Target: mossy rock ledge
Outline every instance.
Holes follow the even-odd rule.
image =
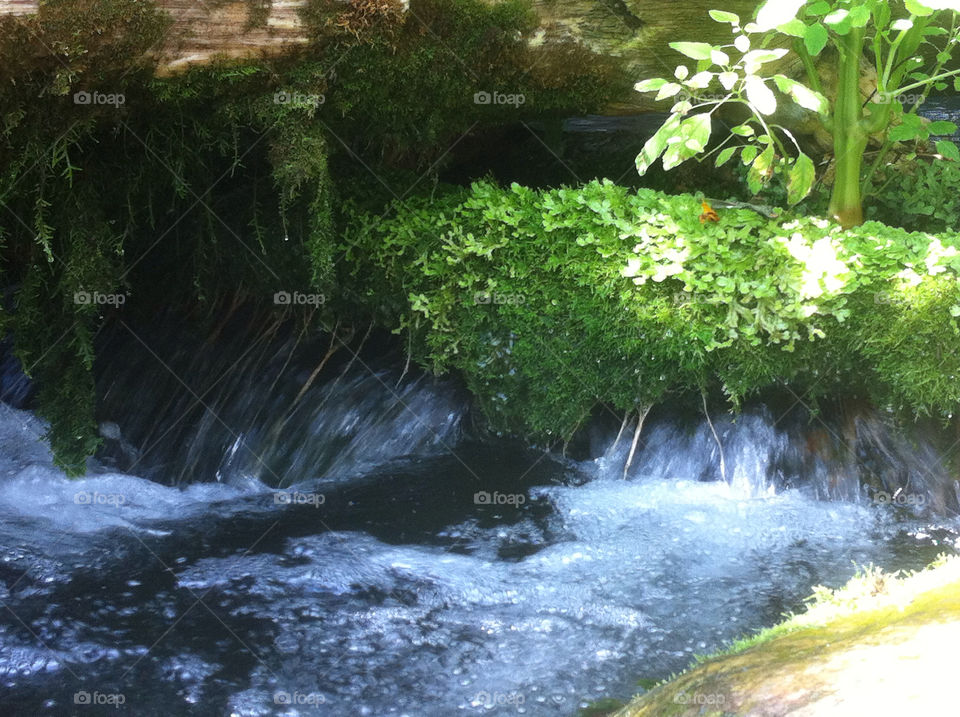
[[[804,612],[744,643],[743,647],[715,656],[634,700],[613,717],[712,716],[747,715],[752,716],[951,715],[960,713],[954,688],[956,667],[951,657],[960,641],[960,560],[953,559],[899,581],[876,571],[857,579]]]

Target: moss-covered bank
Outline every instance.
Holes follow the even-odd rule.
[[[344,246],[357,304],[368,306],[384,324],[405,332],[413,356],[439,370],[459,370],[497,428],[549,440],[567,439],[601,403],[621,413],[639,411],[672,395],[722,390],[734,403],[763,388],[785,384],[807,403],[830,393],[858,394],[902,412],[951,416],[960,403],[960,356],[954,349],[960,327],[960,235],[912,233],[872,222],[849,232],[809,216],[770,218],[750,208],[720,209],[718,222],[701,221],[701,198],[689,195],[672,196],[644,189],[635,192],[606,181],[542,191],[482,183],[433,199],[397,204],[388,216],[357,211]]]
[[[951,658],[960,635],[960,560],[952,558],[902,580],[873,569],[862,572],[837,592],[820,589],[810,610],[731,648],[727,653],[704,659],[701,664],[634,700],[629,706],[615,713],[616,717],[675,716],[789,715],[920,714],[926,715],[955,714],[955,699],[951,690],[954,666]]]
[[[275,292],[312,291],[335,297],[336,200],[357,186],[374,184],[392,198],[427,185],[453,144],[469,132],[514,121],[589,111],[626,84],[607,62],[572,42],[537,48],[527,42],[537,23],[527,1],[510,0],[492,6],[478,0],[413,0],[408,14],[393,0],[363,5],[315,1],[302,8],[309,39],[283,55],[216,64],[172,76],[157,76],[156,51],[166,37],[172,19],[149,0],[64,0],[41,4],[37,16],[0,18],[0,265],[16,311],[0,317],[13,332],[15,352],[39,385],[38,413],[50,422],[49,438],[61,465],[78,472],[96,444],[92,366],[96,356],[95,336],[104,324],[136,309],[146,314],[174,306],[216,322],[215,314],[243,302],[272,307]],[[340,318],[332,300],[314,315],[319,327]],[[524,102],[477,101],[498,92]]]

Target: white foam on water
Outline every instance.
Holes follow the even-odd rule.
[[[117,473],[104,473],[71,478],[55,465],[48,445],[43,436],[47,426],[31,413],[0,404],[0,513],[47,522],[54,530],[84,533],[119,526],[132,527],[149,520],[181,518],[207,510],[212,503],[270,490],[267,486],[254,481],[240,487],[209,483],[197,483],[181,488],[164,486],[136,476]]]
[[[852,562],[886,564],[894,551],[929,543],[933,531],[881,505],[816,501],[809,491],[770,488],[769,457],[782,449],[781,435],[759,418],[745,420],[743,433],[727,435],[730,482],[698,480],[709,466],[712,436],[656,430],[628,481],[615,476],[615,459],[572,466],[586,482],[527,488],[524,512],[515,523],[474,515],[442,528],[443,536],[459,536],[448,549],[436,544],[391,544],[361,530],[327,531],[318,515],[315,526],[267,500],[249,500],[271,490],[251,476],[230,485],[203,482],[176,489],[120,473],[93,474],[72,481],[54,466],[42,436],[44,425],[29,413],[0,407],[0,532],[8,546],[0,554],[0,566],[30,574],[2,596],[17,610],[35,611],[24,620],[44,643],[13,625],[0,631],[0,675],[11,689],[59,672],[64,664],[83,674],[126,676],[140,696],[175,710],[197,704],[239,715],[298,714],[307,710],[283,699],[308,699],[311,713],[443,717],[458,714],[565,716],[593,698],[630,695],[638,677],[659,678],[685,667],[695,653],[706,652],[797,607],[815,583],[839,584],[853,572]],[[243,511],[264,525],[240,547],[177,544],[176,536],[202,534],[206,524]],[[130,578],[129,555],[152,561],[144,540],[155,538],[158,520],[176,552],[150,574]],[[95,578],[107,581],[77,603],[54,593]],[[182,627],[164,638],[164,654],[152,654],[158,636],[177,623]],[[41,614],[30,599],[48,585]],[[194,632],[218,634],[227,626],[226,636],[197,641]],[[507,545],[527,545],[525,553],[500,554]]]

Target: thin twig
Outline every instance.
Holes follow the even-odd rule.
[[[337,339],[337,332],[339,325],[339,320],[331,333],[331,341],[326,354],[289,406],[280,420],[271,429],[265,444],[271,447],[276,444],[283,430],[293,416],[295,406],[305,393],[329,359],[339,348],[335,343]],[[302,332],[291,350],[283,367],[274,380],[274,386],[291,360],[296,349],[303,335]]]
[[[722,445],[709,415],[706,399],[706,393],[703,391],[702,396],[704,412],[708,424],[719,449],[721,478],[726,481],[725,459]]]
[[[288,415],[291,414],[293,409],[310,387],[328,361],[340,348],[336,343],[337,333],[339,326],[339,320],[331,333],[330,344],[327,351],[320,362],[313,371],[292,402],[288,411]]]
[[[347,372],[352,366],[355,361],[358,357],[367,339],[372,331],[374,324],[371,322],[368,326],[368,328],[361,341],[356,351],[352,351],[353,354],[344,369],[334,382],[334,387]]]
[[[408,346],[405,364],[402,372],[395,386],[395,390],[399,388],[405,376],[407,375],[411,361],[412,345],[412,332],[408,334]]]
[[[624,467],[623,475],[623,479],[626,479],[628,471],[633,459],[642,429],[646,417],[652,406],[648,405],[641,408],[638,412],[638,422],[634,434],[629,454]]]
[[[627,425],[630,414],[630,412],[626,411],[619,430],[615,440],[608,450],[607,453],[608,456],[612,455],[618,444]]]

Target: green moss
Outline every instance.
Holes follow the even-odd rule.
[[[867,215],[871,218],[915,230],[930,231],[948,231],[960,225],[960,164],[946,160],[930,161],[913,158],[909,161],[902,160],[881,169],[874,179],[874,187],[869,195],[865,198]]]
[[[273,292],[314,288],[338,300],[325,305],[316,318],[329,319],[334,306],[348,321],[356,312],[346,292],[335,287],[337,190],[329,159],[337,153],[364,172],[363,185],[397,172],[412,178],[402,186],[413,187],[471,127],[590,108],[599,103],[612,85],[610,68],[574,45],[532,51],[525,41],[535,22],[528,3],[516,1],[489,5],[473,0],[415,0],[414,13],[400,13],[394,0],[310,3],[304,11],[313,28],[311,45],[277,57],[215,63],[171,77],[156,78],[150,52],[168,31],[171,18],[144,0],[67,0],[42,4],[37,17],[0,19],[0,199],[12,219],[0,231],[6,284],[19,285],[14,347],[30,374],[41,383],[38,412],[50,421],[50,438],[58,461],[76,473],[97,441],[94,425],[93,338],[102,325],[118,315],[117,305],[77,304],[75,294],[126,296],[125,310],[150,316],[159,308],[186,307],[192,315],[209,318],[221,307],[247,302],[272,305]],[[475,105],[473,94],[480,90],[525,93],[525,108]],[[261,25],[271,3],[250,1],[250,24]],[[112,97],[112,101],[77,102],[75,93]],[[356,186],[354,173],[339,183]]]
[[[568,115],[594,110],[615,97],[628,95],[630,84],[613,63],[573,42],[533,48],[527,43],[538,22],[528,1],[512,0],[491,4],[478,0],[413,0],[407,13],[384,24],[375,24],[358,38],[349,33],[331,33],[330,24],[339,5],[324,1],[309,3],[302,13],[313,37],[314,50],[335,65],[323,114],[333,133],[371,166],[419,167],[425,169],[442,159],[464,134],[477,126],[516,122],[554,114]],[[474,100],[478,92],[523,98],[512,102],[479,104]]]
[[[121,296],[126,308],[155,313],[157,307],[204,304],[211,310],[225,300],[269,300],[277,289],[300,289],[330,280],[331,271],[310,273],[305,257],[312,254],[314,267],[323,267],[322,256],[332,256],[332,198],[326,163],[326,139],[309,106],[273,101],[279,79],[261,67],[239,64],[212,67],[157,81],[146,54],[168,29],[168,19],[150,3],[127,0],[96,2],[44,3],[38,16],[24,19],[29,31],[5,17],[0,22],[2,124],[0,128],[0,197],[11,221],[5,224],[3,255],[6,284],[17,284],[14,347],[27,372],[39,382],[38,413],[50,422],[49,436],[57,461],[71,473],[83,472],[85,459],[97,445],[93,373],[95,334],[116,313]],[[113,297],[99,304],[96,296]]]
[[[80,155],[95,150],[102,119],[117,111],[117,105],[76,104],[74,92],[117,94],[123,81],[141,81],[148,66],[143,54],[161,38],[169,22],[152,4],[127,0],[85,1],[41,4],[39,15],[23,18],[0,17],[0,196],[8,216],[3,237],[5,282],[20,284],[14,325],[15,349],[29,374],[40,380],[39,413],[51,422],[50,439],[59,463],[72,473],[82,471],[85,458],[97,444],[93,413],[93,337],[97,324],[97,307],[76,301],[77,292],[112,292],[121,290],[119,263],[122,230],[112,222],[99,189],[84,181]]]
[[[496,429],[549,439],[568,437],[599,402],[623,413],[660,401],[671,392],[722,389],[735,404],[751,393],[782,382],[815,397],[842,388],[918,413],[950,414],[960,402],[956,380],[960,359],[954,351],[960,310],[958,235],[913,234],[873,223],[847,233],[813,217],[770,220],[746,209],[722,212],[720,222],[701,224],[699,198],[629,190],[606,182],[593,182],[581,188],[537,191],[478,182],[471,190],[398,206],[390,220],[357,212],[345,248],[365,300],[389,325],[410,334],[415,358],[440,370],[455,369],[463,375]]]

